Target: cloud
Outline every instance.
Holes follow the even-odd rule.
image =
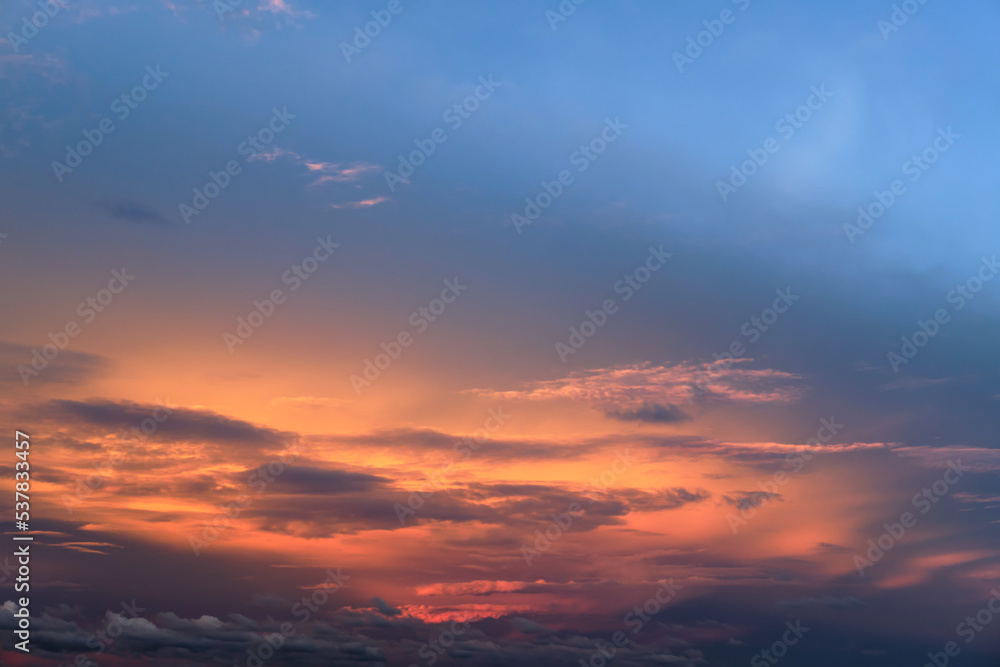
[[[623,421],[635,421],[651,423],[676,423],[691,420],[690,416],[678,407],[674,405],[663,405],[644,401],[639,407],[605,411],[607,416]]]
[[[775,499],[782,500],[781,494],[761,491],[740,491],[733,495],[723,495],[722,498],[727,504],[734,506],[740,509],[756,508],[762,504]]]
[[[172,441],[186,441],[260,448],[277,449],[291,442],[294,434],[256,425],[242,420],[230,418],[210,411],[178,407],[170,407],[169,415],[159,424],[154,432],[145,436],[151,440]],[[83,401],[58,399],[36,407],[34,411],[39,418],[64,425],[72,423],[78,426],[90,426],[105,430],[126,431],[138,426],[145,420],[152,417],[157,410],[159,415],[164,415],[164,407],[160,405],[98,399]]]
[[[251,19],[258,22],[279,17],[284,19],[283,24],[295,27],[301,27],[299,19],[312,20],[316,15],[308,10],[298,9],[288,0],[258,0],[254,5],[253,0],[237,2],[230,0],[223,0],[219,2],[205,2],[204,5],[225,20],[246,19]],[[276,23],[275,27],[280,29],[283,23]],[[173,9],[173,4],[167,7]]]
[[[353,209],[366,208],[374,206],[389,200],[389,198],[380,196],[371,199],[337,204],[331,204],[329,208],[338,209],[348,208]]]
[[[434,596],[438,595],[455,596],[465,595],[484,596],[499,593],[507,593],[521,591],[536,584],[544,584],[544,581],[534,582],[487,580],[476,580],[467,582],[447,583],[437,583],[417,587],[416,591],[419,595]]]
[[[526,618],[520,617],[515,617],[510,620],[510,624],[519,631],[525,634],[539,634],[552,632],[552,630],[536,622]]]
[[[99,203],[99,207],[106,211],[112,219],[144,224],[168,225],[169,221],[159,213],[137,202],[125,200],[107,201]]]
[[[309,436],[305,438],[309,444],[319,447],[333,446],[350,447],[367,450],[373,449],[390,451],[397,456],[406,454],[425,464],[431,453],[451,463],[456,457],[455,447],[470,439],[469,434],[453,434],[430,429],[396,428],[358,434]],[[600,440],[581,442],[575,439],[564,442],[546,438],[490,438],[488,447],[481,447],[475,454],[477,460],[506,461],[517,459],[531,460],[548,459],[572,460],[586,456],[595,447],[614,447],[616,442]]]
[[[298,154],[293,151],[283,149],[277,146],[275,146],[263,151],[259,151],[250,156],[250,160],[262,160],[266,162],[271,162],[276,160],[281,157],[288,156],[292,157],[293,160],[300,160],[301,158]]]
[[[290,3],[283,0],[260,0],[258,10],[263,12],[265,11],[275,15],[283,15],[291,19],[300,18],[305,18],[309,19],[314,18],[315,15],[307,10],[299,10],[294,8]]]
[[[68,79],[68,66],[65,60],[52,54],[35,54],[23,53],[21,54],[10,54],[0,56],[0,79],[7,79],[20,78],[29,73],[38,75],[54,83],[65,83]]]
[[[256,154],[252,159],[259,159],[269,162],[282,158],[287,158],[297,164],[304,166],[309,174],[315,174],[316,178],[310,183],[309,188],[325,183],[344,183],[360,181],[365,175],[378,172],[382,170],[380,166],[375,164],[362,162],[336,163],[309,159],[294,151],[280,148],[276,146]],[[385,197],[375,197],[380,201],[384,201]]]
[[[574,533],[583,533],[604,526],[620,526],[631,512],[653,512],[676,509],[710,498],[706,491],[681,488],[646,490],[623,487],[596,494],[587,489],[558,485],[509,483],[457,483],[449,488],[436,490],[415,511],[405,515],[402,522],[397,514],[397,505],[405,508],[414,491],[388,483],[389,479],[360,473],[345,473],[341,471],[314,471],[304,474],[293,469],[291,489],[282,485],[282,475],[277,478],[273,488],[279,496],[270,494],[255,503],[252,519],[260,530],[308,538],[320,538],[378,530],[394,530],[445,523],[477,524],[509,528],[527,533],[548,523],[553,513],[564,513],[572,503],[583,505],[582,514],[573,521]],[[420,486],[420,490],[431,487],[429,482]]]
[[[66,349],[59,352],[58,356],[50,360],[46,360],[48,364],[45,368],[29,378],[29,386],[38,383],[65,384],[75,385],[82,384],[108,369],[112,365],[108,358],[88,353],[78,352]],[[37,350],[41,355],[41,349],[13,343],[0,342],[0,368],[5,369],[0,375],[0,383],[18,384],[24,385],[17,368],[21,365],[31,368],[33,351]]]
[[[335,494],[361,492],[381,487],[390,481],[386,478],[364,473],[327,469],[299,465],[297,466],[284,466],[283,470],[276,480],[276,489],[283,493],[306,494]],[[249,470],[238,474],[239,478],[244,478],[253,471]]]
[[[381,614],[385,616],[398,616],[402,613],[400,609],[393,607],[380,597],[374,597],[371,601],[375,603],[376,607]]]
[[[320,174],[310,185],[315,186],[327,182],[350,182],[359,180],[366,174],[381,171],[381,167],[377,165],[368,163],[358,163],[342,164],[313,161],[301,161],[307,168],[311,172]]]
[[[905,377],[878,386],[879,389],[887,391],[902,390],[907,390],[914,391],[942,384],[949,384],[955,382],[956,378],[945,377],[945,378]]]
[[[799,398],[802,390],[791,383],[802,378],[795,374],[769,369],[743,369],[752,359],[738,359],[734,361],[724,360],[707,364],[682,363],[670,365],[654,365],[648,362],[576,372],[559,379],[529,382],[517,390],[472,389],[468,393],[506,400],[547,401],[561,399],[580,400],[609,411],[639,410],[644,403],[668,405],[690,400],[695,392],[703,399],[746,403],[791,402]]]

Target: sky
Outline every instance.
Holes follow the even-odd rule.
[[[0,474],[14,486],[21,439],[30,443],[30,530],[5,516],[0,564],[3,665],[22,666],[592,665],[995,665],[1000,645],[1000,453],[997,445],[1000,201],[991,179],[999,149],[995,3],[715,0],[711,2],[350,0],[12,0],[0,8],[0,415],[13,441],[0,459]],[[16,592],[18,536],[32,536],[30,590]],[[16,633],[22,606],[30,610],[30,652]]]

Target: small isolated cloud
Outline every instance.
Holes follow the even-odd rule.
[[[722,497],[725,502],[742,510],[757,507],[772,500],[782,500],[781,494],[761,491],[740,491],[733,495],[723,495]]]
[[[129,200],[121,200],[117,201],[105,201],[98,204],[100,208],[107,212],[112,219],[141,224],[169,225],[168,221],[158,212],[137,202]]]
[[[377,165],[366,163],[359,163],[341,164],[324,162],[306,161],[305,165],[309,171],[318,174],[317,178],[309,186],[315,186],[327,182],[349,182],[359,180],[364,174],[380,171],[381,167]]]
[[[371,199],[330,205],[330,208],[337,209],[342,209],[346,208],[355,209],[366,208],[374,206],[389,200],[387,197],[376,197]]]
[[[309,159],[294,151],[274,147],[266,151],[256,154],[251,158],[271,162],[281,158],[286,158],[299,165],[303,165],[306,169],[307,173],[314,176],[308,187],[312,188],[327,183],[355,183],[354,188],[361,188],[357,183],[369,174],[381,171],[381,167],[374,164],[362,162],[336,163]],[[389,200],[389,197],[378,196],[367,199],[329,204],[328,209],[361,209],[375,206]]]
[[[108,552],[101,549],[116,548],[124,548],[120,545],[104,542],[64,542],[52,544],[52,546],[77,551],[84,553],[88,553],[100,555],[107,555]]]
[[[287,158],[297,164],[304,166],[308,173],[316,175],[315,179],[310,183],[310,187],[329,182],[343,183],[359,181],[367,174],[381,171],[381,167],[374,164],[362,162],[336,163],[309,159],[294,151],[280,148],[276,146],[256,154],[251,159],[259,159],[269,162],[282,158]]]
[[[283,157],[288,157],[297,161],[302,159],[295,151],[286,150],[276,146],[274,146],[266,150],[257,152],[250,156],[250,160],[263,160],[266,162],[271,162]]]
[[[670,404],[666,405],[649,402],[645,402],[637,407],[631,408],[606,410],[606,416],[623,421],[634,421],[650,423],[676,423],[691,420],[690,416],[678,407]]]

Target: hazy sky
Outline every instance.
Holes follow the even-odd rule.
[[[1000,648],[1000,625],[984,622],[1000,583],[997,308],[1000,303],[996,119],[996,3],[840,2],[465,1],[171,0],[13,0],[0,7],[0,264],[4,313],[0,326],[3,422],[33,439],[32,653],[14,651],[14,576],[1,555],[3,655],[7,665],[70,665],[80,652],[103,665],[252,665],[271,636],[270,665],[602,665],[599,644],[621,665],[922,665],[954,640],[962,666],[992,665]],[[13,448],[0,469],[13,479]],[[93,639],[118,623],[113,641]]]

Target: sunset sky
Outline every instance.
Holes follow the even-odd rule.
[[[5,504],[0,634],[4,666],[376,666],[851,665],[996,665],[999,647],[1000,581],[1000,302],[996,108],[1000,8],[994,2],[900,2],[477,0],[12,0],[0,6],[0,407],[7,430],[31,435],[31,653],[17,650],[13,503]],[[0,470],[12,489],[17,458],[11,437]]]

